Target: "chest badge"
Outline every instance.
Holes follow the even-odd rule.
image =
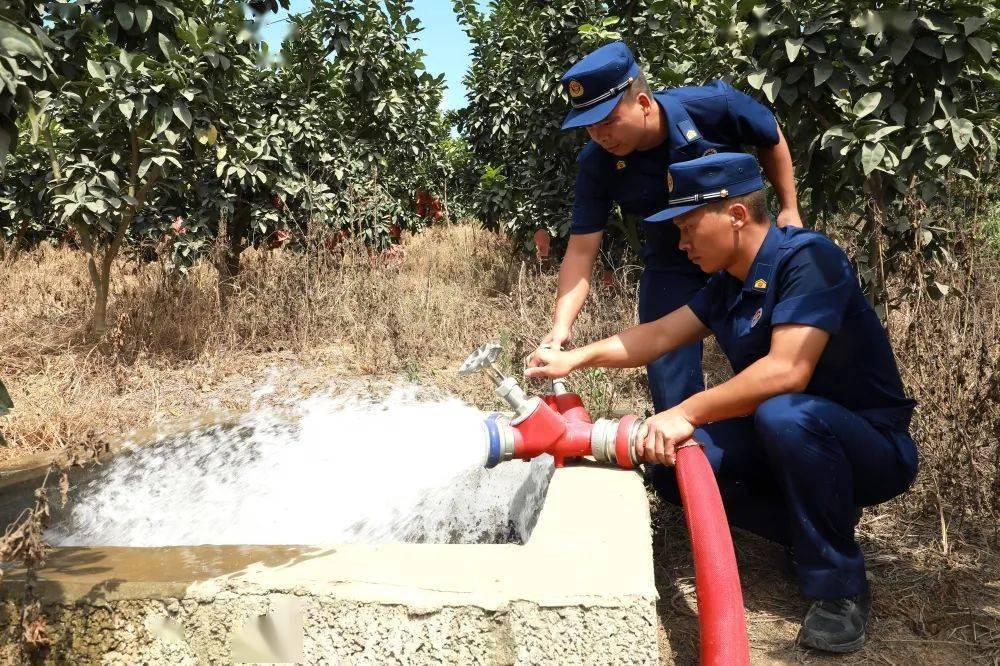
[[[762,278],[755,280],[754,286],[753,284],[754,289],[758,289],[763,290],[767,288],[767,281]]]
[[[571,80],[568,85],[569,94],[573,98],[578,98],[584,94],[584,89],[582,85],[579,81],[575,80]]]
[[[763,311],[762,308],[758,308],[758,309],[754,314],[751,319],[750,328],[752,328],[758,323],[762,316]]]
[[[668,172],[666,178],[666,183],[669,194],[673,192],[674,186],[672,175]]]
[[[620,171],[621,170],[625,169],[627,165],[626,161],[622,160],[618,160],[616,164],[616,169]]]

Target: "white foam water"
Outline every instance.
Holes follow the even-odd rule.
[[[401,541],[451,543],[518,542],[526,539],[537,516],[553,468],[548,455],[527,464],[515,461],[484,470],[483,413],[455,398],[421,402],[413,388],[396,390],[383,400],[318,394],[301,402],[289,416],[262,409],[227,427],[212,427],[129,447],[72,487],[68,509],[56,514],[46,537],[57,546],[150,546],[216,544],[272,544],[323,545],[353,542]]]

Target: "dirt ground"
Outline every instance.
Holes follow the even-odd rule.
[[[1000,581],[991,573],[1000,570],[998,553],[959,546],[947,558],[926,545],[935,526],[910,524],[904,533],[892,534],[880,529],[881,518],[866,512],[859,527],[874,599],[867,644],[853,655],[827,655],[795,646],[795,637],[808,605],[787,569],[783,548],[741,530],[734,530],[734,542],[742,582],[752,664],[859,664],[920,665],[1000,664]],[[654,509],[654,539],[655,577],[659,596],[659,644],[662,664],[696,664],[698,652],[697,604],[694,583],[694,570],[681,509],[666,505]]]
[[[979,551],[958,542],[947,557],[934,549],[936,525],[896,525],[886,530],[884,514],[874,513],[863,517],[860,530],[869,560],[869,574],[876,601],[867,645],[860,653],[844,657],[829,657],[797,648],[793,641],[808,604],[785,571],[783,549],[740,530],[733,534],[741,573],[753,663],[758,664],[934,664],[997,663],[1000,658],[1000,580],[988,572],[1000,571],[1000,558],[995,551]],[[218,410],[241,410],[269,399],[258,391],[267,384],[276,403],[296,395],[307,395],[349,377],[378,386],[394,380],[415,381],[432,387],[437,383],[448,383],[457,363],[438,358],[435,365],[408,377],[367,375],[358,371],[344,347],[313,351],[306,358],[289,351],[246,355],[241,362],[228,362],[224,372],[207,363],[156,376],[156,407],[147,424],[136,424],[139,430]],[[697,664],[698,632],[693,564],[681,510],[659,502],[653,497],[653,533],[656,583],[660,598],[658,605],[661,664]],[[147,377],[138,374],[121,386],[123,404],[135,404],[139,393],[152,390]],[[468,398],[489,407],[489,398],[479,385],[467,386]]]
[[[15,402],[14,412],[0,420],[8,444],[0,447],[0,460],[56,452],[90,439],[114,439],[128,433],[213,412],[245,410],[256,404],[308,395],[344,378],[375,387],[402,380],[453,393],[485,409],[498,407],[484,381],[457,377],[457,365],[474,347],[492,339],[505,344],[504,364],[511,368],[543,333],[556,283],[551,266],[533,274],[521,263],[501,258],[499,241],[485,232],[457,227],[423,235],[406,244],[405,264],[371,267],[364,255],[350,271],[343,262],[322,262],[312,269],[291,255],[263,255],[249,261],[243,299],[227,313],[218,314],[211,269],[199,267],[186,282],[173,283],[147,268],[122,266],[117,297],[117,332],[103,348],[83,343],[78,332],[90,293],[78,257],[67,251],[47,251],[24,257],[5,277],[24,298],[0,309],[0,372]],[[940,481],[942,489],[982,470],[997,441],[988,434],[968,435],[968,425],[946,409],[995,403],[966,391],[990,364],[969,365],[967,373],[932,390],[924,386],[923,407],[940,424],[954,426],[956,448],[947,448],[938,434],[917,436],[926,453],[921,492],[866,512],[859,527],[875,598],[868,645],[856,655],[828,658],[796,648],[793,641],[808,604],[784,572],[783,550],[742,532],[735,535],[754,663],[1000,664],[1000,546],[985,537],[968,544],[959,535],[989,532],[985,514],[987,475],[965,495],[928,492]],[[654,512],[655,577],[659,592],[660,644],[663,664],[692,664],[697,662],[698,634],[692,562],[682,515],[676,508],[656,505]],[[594,414],[645,409],[645,392],[639,371],[585,371],[573,382]],[[599,293],[577,327],[579,340],[593,340],[619,330],[634,301],[633,282],[627,280]],[[920,371],[943,376],[960,360],[931,349],[941,367],[913,362],[904,367],[908,386],[928,384]],[[947,340],[914,316],[924,328],[900,327],[900,336],[911,329],[971,358],[957,333]],[[989,412],[982,413],[977,433],[996,432]],[[706,352],[706,371],[720,366],[717,349]],[[978,527],[963,532],[951,519]],[[984,453],[962,453],[974,446],[987,447]],[[995,326],[990,310],[981,319]]]

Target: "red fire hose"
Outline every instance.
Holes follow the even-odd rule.
[[[700,663],[704,666],[749,664],[749,649],[741,587],[731,536],[725,511],[712,469],[701,447],[696,444],[685,444],[678,449],[676,457],[676,474],[693,551],[700,634]]]

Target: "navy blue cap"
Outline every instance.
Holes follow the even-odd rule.
[[[562,125],[562,130],[590,125],[601,121],[611,113],[632,81],[639,77],[640,69],[628,47],[623,42],[614,42],[601,47],[583,58],[567,71],[560,81],[569,96],[572,108]]]
[[[647,218],[650,223],[668,220],[694,209],[726,198],[744,195],[764,188],[760,165],[753,155],[745,153],[716,153],[711,155],[669,165],[668,174],[669,207]]]

